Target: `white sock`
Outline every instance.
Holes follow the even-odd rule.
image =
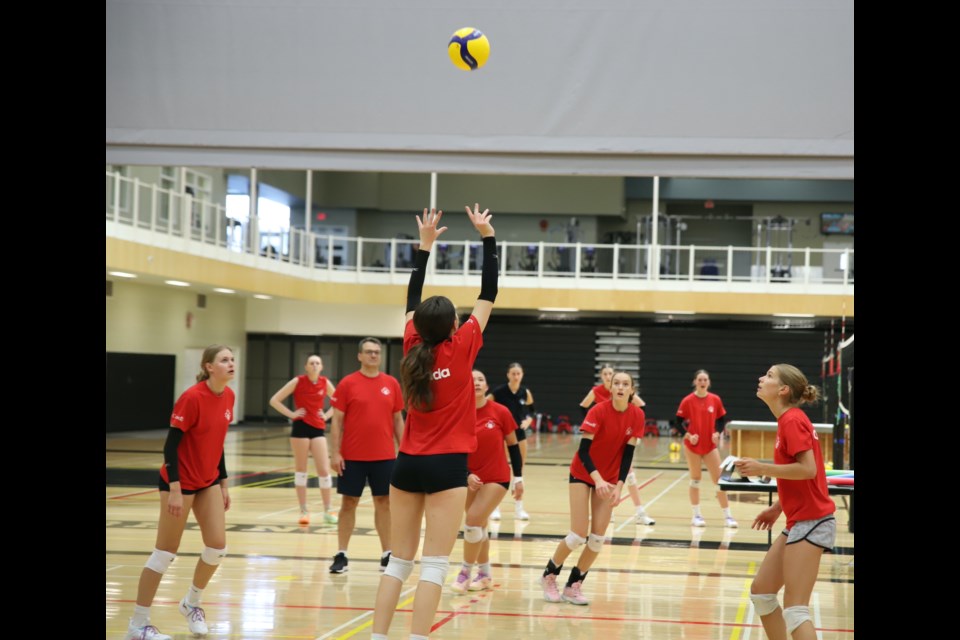
[[[461,572],[463,572],[469,574],[472,568],[472,564],[465,562],[465,561],[461,563]]]
[[[700,506],[698,505],[693,505],[692,507],[694,516],[697,517],[701,517]]]
[[[483,563],[479,565],[479,571],[489,576],[491,575],[491,565],[488,561],[487,563]]]
[[[199,607],[203,590],[204,589],[200,589],[195,586],[191,584],[191,586],[188,590],[185,600],[187,604],[194,607]]]
[[[732,519],[731,509],[728,507],[724,509],[723,510],[726,518],[728,518]]]
[[[645,514],[645,510],[643,506],[644,505],[639,505],[636,507],[636,511],[637,515],[643,515]]]
[[[134,614],[130,621],[130,628],[140,628],[147,625],[149,622],[149,617],[150,607],[146,606],[134,605]]]
[[[520,501],[515,501],[515,507],[516,511],[520,511],[523,510],[523,504],[522,500],[518,500]]]
[[[391,554],[391,550],[384,550],[381,555],[381,559]]]

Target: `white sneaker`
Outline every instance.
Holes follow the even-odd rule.
[[[651,526],[655,524],[655,520],[647,515],[645,511],[638,511],[636,515],[636,519],[637,523],[642,524],[647,526]]]
[[[738,524],[736,520],[735,520],[731,517],[726,517],[725,522],[725,527],[733,528],[737,528]]]
[[[697,515],[692,518],[691,525],[695,527],[706,527],[706,522],[701,516]]]
[[[489,517],[490,520],[494,520],[498,521],[501,520],[501,515],[499,507],[497,507],[491,514]]]
[[[129,628],[124,640],[172,640],[171,636],[160,633],[157,627],[149,624],[142,627],[136,628]]]
[[[205,611],[200,607],[190,606],[184,599],[180,601],[178,609],[180,613],[187,619],[189,631],[196,635],[206,635],[208,632],[208,627],[205,620]]]
[[[530,517],[528,513],[521,507],[515,510],[515,520],[529,521]]]

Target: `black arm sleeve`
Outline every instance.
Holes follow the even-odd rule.
[[[585,407],[581,406],[580,408],[581,414],[581,421],[583,421],[586,417],[588,413],[589,409],[589,407]]]
[[[494,236],[483,238],[483,261],[481,271],[481,289],[478,299],[486,300],[492,303],[495,302],[498,290],[499,263],[496,245],[496,241]]]
[[[219,480],[223,480],[228,478],[225,462],[225,452],[222,452],[221,457],[219,464]]]
[[[687,430],[685,425],[686,419],[680,416],[676,416],[675,421],[675,426],[677,430],[680,435],[684,435]]]
[[[715,426],[716,431],[722,433],[725,427],[727,420],[725,416],[723,416],[716,419]]]
[[[421,301],[422,291],[427,263],[430,253],[419,248],[416,254],[414,261],[414,266],[409,281],[407,293],[407,303],[406,312],[414,311]]]
[[[184,434],[183,431],[174,427],[170,427],[164,447],[164,461],[167,472],[169,482],[179,482],[178,453],[178,448]]]
[[[533,404],[525,405],[525,409],[527,416],[536,420],[536,412],[534,403]]]
[[[519,445],[520,443],[507,446],[514,478],[515,477],[522,477],[522,458]]]
[[[626,444],[624,450],[619,472],[619,481],[625,481],[631,469],[635,447],[634,445]]]
[[[580,442],[578,453],[579,458],[588,472],[591,473],[596,470],[596,468],[590,456],[589,452],[592,445],[592,439],[583,438]]]

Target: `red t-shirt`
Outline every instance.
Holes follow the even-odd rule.
[[[468,455],[467,464],[469,472],[477,475],[484,483],[493,482],[509,482],[511,478],[511,470],[504,453],[504,443],[508,435],[514,432],[518,427],[509,409],[489,398],[484,406],[476,410],[476,429],[477,449]]]
[[[698,444],[692,445],[686,437],[683,441],[686,447],[694,453],[702,456],[707,454],[718,446],[712,441],[712,434],[716,433],[716,420],[726,414],[722,401],[718,395],[708,392],[702,399],[692,392],[682,400],[676,414],[689,421],[688,432],[699,436]]]
[[[475,393],[473,384],[472,369],[477,354],[483,343],[482,332],[476,318],[472,315],[459,328],[452,338],[446,340],[432,349],[435,357],[431,387],[433,395],[432,405],[426,412],[409,406],[400,451],[409,455],[424,455],[473,452],[476,448],[475,424],[476,420]],[[413,346],[423,342],[411,319],[405,326],[403,348],[405,356]]]
[[[581,432],[594,434],[593,441],[590,450],[590,456],[596,468],[606,482],[614,484],[618,483],[621,461],[625,447],[631,439],[642,436],[645,419],[644,411],[631,403],[624,412],[617,411],[610,400],[593,405],[581,425]],[[570,467],[570,474],[576,478],[594,485],[593,480],[576,453]]]
[[[170,419],[170,426],[181,430],[185,433],[178,447],[178,471],[182,489],[197,490],[206,488],[217,482],[219,475],[219,465],[223,452],[227,429],[233,417],[235,393],[229,386],[219,396],[212,392],[204,380],[187,389],[177,400]],[[164,482],[170,482],[165,463],[159,471]]]
[[[306,408],[306,414],[300,420],[318,429],[325,429],[324,408],[324,401],[327,391],[328,381],[326,377],[320,376],[315,384],[311,382],[308,376],[304,374],[299,376],[293,395],[295,408]]]
[[[341,437],[340,452],[344,460],[365,461],[391,460],[396,458],[394,442],[394,414],[402,410],[403,406],[402,392],[398,381],[393,376],[383,373],[371,378],[357,371],[341,379],[335,390],[335,394],[330,397],[331,405],[344,413]]]
[[[835,505],[829,495],[819,439],[808,416],[799,408],[793,407],[782,414],[778,420],[777,436],[774,454],[774,464],[788,464],[796,462],[796,456],[803,451],[813,450],[817,471],[815,478],[804,480],[777,479],[777,486],[780,502],[787,520],[787,529],[791,528],[797,521],[820,519],[835,512]]]
[[[592,387],[592,391],[594,395],[594,402],[597,403],[610,400],[612,396],[611,391],[602,384]]]

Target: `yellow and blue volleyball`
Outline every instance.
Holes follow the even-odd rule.
[[[454,65],[463,70],[470,71],[478,69],[486,63],[490,53],[490,43],[486,36],[477,29],[467,27],[456,30],[448,43],[448,54]]]

